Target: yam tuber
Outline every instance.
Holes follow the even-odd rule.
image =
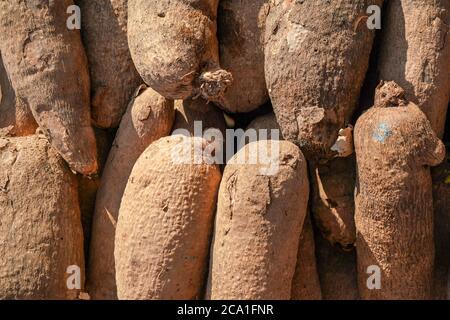
[[[150,145],[138,159],[129,178],[122,201],[117,228],[114,253],[116,269],[117,289],[119,299],[157,300],[174,299],[183,300],[200,298],[207,269],[208,250],[213,227],[213,217],[221,175],[218,165],[208,163],[209,159],[203,158],[198,164],[191,161],[178,162],[177,155],[186,156],[177,152],[177,147],[187,147],[189,152],[203,151],[207,144],[206,140],[196,137],[186,137],[179,134],[158,140]]]
[[[309,191],[306,162],[299,148],[287,141],[274,141],[267,147],[267,141],[259,141],[246,144],[226,165],[219,193],[218,204],[213,241],[211,249],[210,268],[207,293],[207,298],[215,300],[220,299],[249,299],[253,300],[276,299],[290,299],[292,282],[296,266],[299,239],[306,214]],[[275,156],[267,162],[259,160],[252,163],[250,160],[255,149],[259,151],[266,148]],[[273,175],[263,174],[261,169],[272,164],[277,161],[278,169]],[[278,154],[274,150],[274,145],[278,145]],[[248,159],[244,164],[240,161],[244,159]]]
[[[25,137],[0,138],[0,299],[36,300],[41,299],[76,299],[84,285],[84,269],[83,236],[78,200],[76,179],[60,156],[50,146],[44,137],[33,135]]]
[[[232,82],[232,74],[220,68],[218,42],[216,35],[217,27],[216,23],[218,4],[218,0],[161,0],[157,1],[139,0],[129,0],[128,7],[128,39],[132,57],[136,67],[143,80],[151,87],[165,97],[171,99],[186,99],[190,97],[200,96],[209,101],[220,102],[226,89]]]
[[[355,145],[358,178],[355,194],[355,220],[357,232],[358,280],[359,291],[362,299],[431,299],[432,279],[434,262],[432,182],[429,167],[437,165],[445,158],[445,147],[432,130],[430,123],[417,105],[405,99],[405,91],[394,82],[382,82],[377,89],[374,107],[365,113],[358,119],[355,129]]]
[[[115,230],[122,198],[129,176],[136,161],[143,151],[153,142],[162,137],[169,135],[174,119],[173,101],[168,100],[146,86],[140,86],[133,95],[115,138],[105,166],[97,196],[95,210],[92,225],[92,229],[88,270],[88,288],[92,299],[117,299],[114,261],[114,244]]]
[[[281,128],[283,137],[299,146],[308,160],[320,158],[328,158],[335,154],[331,149],[338,137],[339,130],[348,124],[358,100],[360,89],[363,83],[368,65],[374,34],[363,21],[369,5],[381,5],[383,0],[305,1],[271,0],[265,27],[265,74],[267,86],[277,120]]]

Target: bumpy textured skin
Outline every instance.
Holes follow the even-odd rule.
[[[127,39],[127,30],[128,0],[76,0],[81,9],[82,21],[81,32],[89,63],[91,83],[91,90],[92,118],[95,125],[103,128],[118,127],[121,119],[125,111],[130,98],[135,89],[142,81],[132,61]]]
[[[267,0],[223,0],[219,2],[218,19],[218,35],[220,55],[220,62],[222,67],[232,73],[234,80],[232,85],[225,91],[222,107],[229,112],[249,112],[261,106],[269,100],[269,97],[265,82],[264,67],[263,28]]]
[[[308,160],[315,158],[326,158],[334,153],[330,150],[337,138],[339,129],[343,128],[348,122],[358,101],[359,94],[367,68],[374,35],[374,31],[367,28],[365,21],[367,7],[372,4],[382,5],[382,0],[360,0],[326,1],[306,0],[302,1],[282,0],[269,0],[270,8],[265,25],[265,73],[267,85],[275,113],[285,139],[297,144],[302,150]]]
[[[34,134],[37,128],[36,122],[28,106],[21,99],[16,96],[10,80],[4,67],[0,51],[0,128],[0,136],[24,136]]]
[[[207,100],[218,102],[222,99],[224,91],[232,83],[232,75],[219,67],[218,44],[216,33],[216,24],[218,0],[161,0],[157,1],[139,0],[129,0],[128,33],[129,44],[132,57],[139,74],[148,85],[165,97],[171,99],[186,99],[192,96],[202,95]]]
[[[309,190],[306,162],[299,148],[290,142],[280,140],[278,158],[279,168],[275,174],[270,176],[261,173],[261,168],[268,164],[237,164],[237,157],[249,154],[252,147],[261,148],[267,141],[258,141],[247,144],[226,165],[219,193],[214,235],[211,251],[210,270],[206,298],[215,300],[230,299],[268,300],[273,299],[290,299],[292,283],[297,260],[298,245],[307,209]]]
[[[297,262],[294,276],[292,281],[291,300],[319,300],[322,298],[316,263],[315,251],[314,234],[311,222],[312,221],[309,212],[306,216],[299,242],[299,246],[297,256]],[[246,129],[254,129],[258,132],[263,129],[267,129],[267,139],[272,139],[271,130],[275,129],[279,130],[279,126],[273,113],[271,113],[255,118]],[[280,133],[278,139],[282,139],[281,134]],[[257,136],[261,139],[260,135]]]
[[[253,129],[257,131],[258,132],[260,132],[260,130],[267,130],[267,139],[271,139],[272,137],[271,132],[272,134],[271,130],[279,130],[278,135],[279,135],[277,139],[282,140],[282,134],[280,128],[278,124],[275,116],[273,113],[271,113],[255,118],[247,127],[247,131],[249,129]]]
[[[356,232],[354,218],[354,198],[355,176],[355,156],[344,158],[336,158],[324,164],[310,164],[310,176],[312,188],[311,209],[316,223],[325,238],[332,244],[338,243],[342,248],[352,249],[356,240]]]
[[[407,99],[417,104],[427,116],[433,129],[441,139],[443,135],[447,109],[450,97],[450,32],[450,2],[446,0],[399,0],[397,1],[389,1],[384,12],[385,18],[379,63],[379,75],[381,80],[388,81],[394,81],[405,89]]]
[[[355,129],[355,147],[357,162],[357,185],[355,193],[355,221],[357,230],[358,282],[361,299],[427,299],[431,297],[432,277],[434,262],[433,221],[433,207],[431,177],[429,167],[439,164],[445,157],[445,148],[442,142],[436,137],[427,118],[418,106],[404,99],[404,91],[392,81],[378,85],[375,100],[375,105],[358,119]],[[381,271],[381,290],[369,290],[366,284],[368,276],[367,268],[372,265],[377,265]]]
[[[66,285],[69,274],[65,272],[69,266],[76,265],[81,269],[81,285],[84,281],[83,235],[78,204],[76,179],[60,156],[53,149],[44,137],[30,136],[13,138],[0,138],[0,257],[0,299],[77,299],[79,290],[69,290]]]
[[[323,300],[358,300],[359,298],[357,281],[356,250],[348,251],[343,251],[340,247],[331,245],[319,232],[315,232],[315,239],[317,264]]]
[[[310,214],[308,213],[305,220],[302,233],[300,237],[297,258],[297,264],[292,283],[291,298],[293,300],[321,300],[322,296],[319,278],[316,264],[315,245],[313,226],[312,226]]]
[[[450,242],[450,154],[447,146],[447,156],[445,162],[431,170],[432,175],[433,189],[434,221],[435,248],[436,252],[435,267],[435,295],[434,297],[438,299],[449,299],[448,293],[450,258],[450,250],[449,246]]]
[[[68,16],[66,12],[68,7],[74,4],[72,0],[51,1],[47,0],[21,1],[17,0],[0,1],[0,48],[5,68],[9,76],[17,98],[25,102],[31,110],[38,124],[55,148],[68,163],[72,169],[86,175],[97,172],[95,137],[90,122],[89,83],[89,76],[87,66],[87,61],[78,30],[68,30],[66,23]]]
[[[92,299],[117,299],[114,262],[114,245],[115,229],[119,213],[120,204],[129,176],[136,161],[143,151],[153,142],[162,137],[169,135],[174,121],[174,114],[173,101],[167,100],[150,88],[141,85],[135,92],[120,125],[106,163],[97,195],[96,206],[93,219],[88,270],[88,289]]]
[[[219,168],[216,164],[206,164],[205,159],[197,164],[188,162],[184,163],[175,163],[174,158],[176,145],[185,144],[191,152],[197,142],[203,148],[206,144],[202,138],[193,138],[176,135],[161,139],[149,146],[135,164],[123,197],[117,228],[115,254],[117,286],[119,299],[196,299],[200,297],[207,269],[207,259],[213,225],[213,217],[221,175]]]
[[[173,127],[173,131],[180,129],[188,130],[190,134],[194,135],[194,121],[201,121],[203,130],[206,130],[210,128],[215,128],[220,130],[225,137],[226,124],[223,113],[222,111],[211,104],[207,104],[205,100],[199,98],[194,100],[190,99],[184,100],[175,100],[175,122]]]
[[[222,145],[218,140],[217,148],[215,149],[218,155],[222,154],[224,160],[226,153],[226,124],[223,112],[212,104],[208,104],[205,100],[201,98],[196,99],[178,100],[175,101],[175,120],[171,135],[180,134],[190,136],[201,136],[205,137],[205,133],[214,133],[215,138],[219,135],[214,131],[219,130],[222,135]],[[195,122],[201,122],[202,131],[197,129],[197,133],[195,129]],[[221,169],[224,167],[221,164]]]

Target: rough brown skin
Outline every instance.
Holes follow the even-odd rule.
[[[147,84],[162,95],[169,99],[186,99],[193,96],[201,96],[209,101],[220,102],[226,89],[232,82],[232,75],[219,67],[218,42],[216,36],[216,24],[218,0],[162,0],[158,1],[138,0],[129,0],[128,7],[128,42],[134,63],[140,75]]]
[[[447,109],[450,97],[450,75],[448,71],[450,67],[450,2],[446,0],[401,0],[397,1],[390,1],[384,11],[385,18],[379,63],[379,75],[381,80],[394,81],[405,89],[407,99],[417,104],[427,116],[433,129],[440,138],[443,136]]]
[[[0,136],[24,136],[34,134],[37,128],[37,125],[29,108],[20,98],[16,98],[15,93],[4,67],[0,52],[0,132]]]
[[[261,169],[268,164],[236,164],[237,156],[249,154],[252,146],[261,147],[267,141],[258,141],[247,144],[226,165],[220,188],[213,241],[211,249],[210,268],[206,298],[215,300],[230,299],[268,300],[273,299],[290,299],[292,282],[297,261],[298,243],[306,214],[309,191],[306,162],[299,148],[287,141],[279,141],[279,169],[272,177],[261,173]]]
[[[224,118],[223,112],[213,105],[207,103],[204,99],[199,98],[194,100],[190,99],[184,100],[175,100],[175,122],[173,127],[173,131],[180,129],[188,130],[190,134],[194,135],[194,121],[201,121],[203,130],[206,130],[210,128],[215,128],[220,130],[225,138],[226,124]]]
[[[118,218],[121,199],[134,164],[143,151],[153,142],[160,138],[170,134],[174,119],[173,101],[166,99],[151,89],[141,85],[134,94],[120,125],[107,160],[103,173],[100,187],[97,193],[96,206],[93,219],[88,270],[88,289],[92,299],[117,299],[114,262],[114,246],[115,228]]]
[[[125,111],[130,98],[135,89],[142,81],[132,61],[127,39],[127,8],[128,0],[76,0],[81,9],[82,19],[81,32],[89,63],[91,83],[91,90],[92,118],[96,126],[104,128],[118,127],[121,119]]]
[[[364,19],[367,7],[372,4],[382,5],[382,0],[360,0],[326,1],[306,0],[302,1],[280,0],[269,0],[270,8],[265,25],[265,75],[267,85],[275,113],[285,139],[294,143],[301,147],[307,159],[330,157],[333,153],[330,149],[336,140],[339,129],[344,128],[349,121],[357,102],[367,68],[374,35],[374,31],[368,29]]]
[[[435,270],[434,281],[435,285],[434,292],[436,299],[449,299],[448,293],[450,258],[449,250],[450,238],[449,229],[450,231],[450,154],[447,147],[447,156],[445,162],[431,170],[432,175],[433,189],[434,221],[435,251],[436,249]]]
[[[178,100],[175,101],[175,121],[172,130],[172,135],[179,134],[190,136],[200,136],[205,137],[205,133],[214,133],[215,138],[218,134],[214,130],[219,130],[222,135],[222,144],[217,144],[217,148],[215,149],[218,153],[221,149],[225,157],[226,152],[225,145],[226,137],[226,130],[227,126],[225,120],[223,112],[212,104],[208,104],[205,100],[201,98],[196,99]],[[202,132],[195,132],[195,122],[201,122],[202,128]],[[225,165],[220,165],[222,171],[224,166]],[[212,138],[209,142],[215,142]]]
[[[316,165],[315,169],[311,169],[311,211],[314,215],[316,225],[322,226],[322,234],[327,234],[328,241],[334,243],[338,242],[345,247],[352,247],[355,240],[356,232],[354,222],[354,207],[353,190],[355,182],[354,171],[354,158],[337,158],[326,164]],[[353,253],[345,253],[327,244],[322,244],[319,253],[321,265],[321,278],[324,292],[323,299],[357,299],[356,264]],[[314,236],[309,216],[308,214],[299,243],[298,257],[296,270],[292,284],[292,300],[315,300],[322,299],[322,291],[318,275],[318,270],[316,262]],[[247,128],[256,130],[267,129],[270,140],[270,129],[280,129],[274,114],[270,113],[259,117],[252,121]],[[339,207],[331,207],[331,202],[337,203]],[[327,188],[322,187],[324,183]],[[319,177],[315,173],[320,173]],[[321,192],[319,193],[319,184]]]
[[[267,0],[223,0],[219,2],[218,19],[218,35],[220,55],[220,63],[222,67],[230,72],[233,76],[234,80],[232,84],[227,90],[224,95],[222,106],[226,111],[234,113],[239,112],[249,112],[254,110],[269,101],[265,80],[264,71],[263,24],[265,17],[265,12]]]
[[[297,264],[292,283],[291,298],[293,300],[322,300],[322,294],[316,263],[315,246],[314,233],[309,212],[306,216],[299,242],[299,247],[297,257]]]
[[[291,300],[319,300],[322,298],[316,263],[315,252],[314,235],[311,222],[310,214],[307,213],[299,241],[299,246],[297,256],[297,261],[295,273],[292,281]],[[270,113],[256,118],[248,125],[247,129],[254,129],[258,131],[265,129],[267,130],[267,139],[271,139],[271,130],[276,129],[280,130],[273,113]],[[282,139],[282,137],[278,137],[278,139]]]
[[[272,112],[268,114],[255,118],[247,127],[247,131],[249,129],[253,129],[257,131],[258,132],[260,132],[260,130],[267,130],[267,139],[272,139],[271,130],[279,130],[279,135],[278,139],[282,141],[282,134],[280,128],[278,124],[275,116]]]
[[[357,280],[356,255],[356,250],[348,251],[343,251],[340,247],[331,245],[319,232],[315,232],[315,239],[317,264],[323,300],[358,300],[359,298]]]
[[[81,268],[81,284],[84,284],[83,236],[79,212],[76,180],[65,163],[44,137],[34,136],[11,138],[0,138],[0,257],[0,299],[77,299],[79,290],[68,290],[67,285],[67,266],[76,265]]]
[[[356,123],[355,132],[355,148],[357,160],[357,185],[355,193],[355,221],[357,230],[358,280],[359,291],[363,299],[431,299],[432,276],[434,263],[433,221],[433,207],[431,177],[429,167],[437,165],[445,158],[445,147],[432,130],[431,126],[424,113],[414,104],[405,100],[403,89],[393,82],[386,82],[378,86],[375,98],[375,106],[361,116]],[[366,283],[368,277],[367,268],[372,265],[377,265],[381,271],[381,290],[368,290]]]
[[[68,163],[72,169],[86,175],[94,174],[97,170],[95,138],[90,122],[89,83],[89,76],[87,66],[87,61],[78,30],[68,30],[66,23],[67,15],[66,10],[74,2],[70,0],[52,1],[46,0],[24,1],[16,0],[0,1],[0,48],[5,68],[9,76],[17,98],[21,99],[28,105],[41,129],[49,139],[51,143]]]
[[[310,163],[310,177],[312,190],[311,205],[311,209],[316,223],[324,237],[332,244],[337,243],[345,249],[352,249],[356,240],[356,232],[354,218],[354,198],[355,176],[355,156],[344,158],[336,158],[324,164],[318,164]]]
[[[184,140],[190,151],[195,142],[206,147],[206,141],[201,138],[193,138],[176,135],[161,139],[149,146],[136,162],[124,193],[117,228],[115,253],[117,287],[119,299],[199,299],[204,283],[204,278],[207,271],[207,259],[213,225],[213,217],[221,175],[218,165],[206,164],[203,160],[200,164],[188,163],[177,164],[173,162],[174,148]]]

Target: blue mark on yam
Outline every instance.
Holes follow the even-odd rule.
[[[387,138],[392,135],[392,132],[390,128],[389,124],[383,122],[381,123],[380,123],[376,130],[373,132],[372,137],[375,141],[382,143],[384,143]]]

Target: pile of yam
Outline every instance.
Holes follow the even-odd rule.
[[[450,2],[446,0],[352,0],[330,1],[302,0],[1,0],[0,5],[0,299],[53,300],[450,300],[450,115]]]

